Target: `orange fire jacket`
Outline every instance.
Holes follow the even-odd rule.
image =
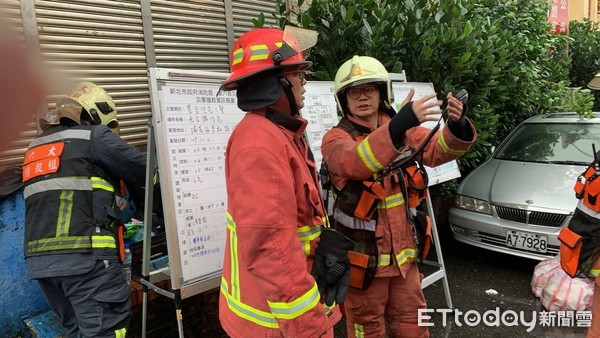
[[[390,117],[380,111],[379,116],[379,128],[374,129],[358,119],[348,116],[351,122],[368,128],[371,132],[366,134],[366,139],[356,141],[345,131],[339,128],[333,128],[324,135],[321,148],[324,160],[328,166],[332,183],[341,190],[349,180],[367,180],[393,162],[401,153],[393,145],[388,126]],[[417,254],[413,236],[413,229],[407,218],[401,187],[396,174],[390,174],[383,179],[383,186],[388,196],[379,203],[375,238],[381,238],[377,243],[379,254],[377,276],[382,277],[397,276],[401,273],[404,277]],[[476,131],[469,120],[468,127],[472,129],[473,139],[467,142],[461,140],[454,136],[447,127],[437,132],[423,151],[423,164],[434,167],[457,158],[466,152],[476,139]],[[403,139],[406,151],[410,145],[417,149],[430,131],[422,127],[413,127],[406,132]]]

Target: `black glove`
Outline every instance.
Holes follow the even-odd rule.
[[[325,302],[327,306],[331,306],[335,302],[339,304],[344,302],[349,287],[350,279],[350,264],[347,252],[354,247],[354,242],[342,234],[333,229],[324,228],[321,233],[319,242],[313,264],[311,273],[316,280],[320,295],[325,295]]]
[[[401,108],[398,112],[392,119],[389,124],[389,130],[392,141],[396,149],[401,149],[404,135],[406,131],[413,127],[418,126],[419,122],[412,108],[413,102],[409,102]]]

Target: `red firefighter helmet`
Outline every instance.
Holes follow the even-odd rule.
[[[314,31],[287,26],[285,31],[279,29],[269,28],[260,28],[254,29],[244,34],[234,42],[229,58],[231,71],[231,75],[225,80],[222,86],[222,90],[233,90],[237,88],[238,82],[249,78],[261,72],[293,66],[303,69],[313,64],[305,60],[303,52],[311,47],[316,43],[317,33]]]

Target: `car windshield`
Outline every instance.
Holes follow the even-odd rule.
[[[531,162],[541,162],[563,164],[589,164],[593,159],[593,151],[592,144],[596,143],[596,151],[600,150],[600,124],[564,123],[524,123],[510,137],[498,151],[494,158],[498,159]]]

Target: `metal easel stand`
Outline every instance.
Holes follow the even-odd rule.
[[[431,201],[429,190],[427,188],[427,195],[426,199],[427,211],[431,221],[433,241],[437,258],[437,262],[425,260],[422,264],[438,267],[437,271],[425,277],[421,283],[422,289],[423,289],[437,281],[442,279],[446,301],[448,308],[453,308],[450,291],[441,248],[440,242],[437,230],[437,226],[434,215],[432,202]]]
[[[149,289],[161,295],[174,300],[175,305],[179,336],[180,338],[184,338],[183,331],[182,301],[180,290],[168,291],[154,285],[153,282],[164,280],[168,278],[168,268],[162,269],[155,271],[150,271],[152,217],[153,193],[156,156],[156,151],[153,125],[151,120],[149,120],[148,130],[147,153],[146,176],[145,188],[144,233],[142,268],[143,301],[142,316],[142,338],[146,337],[148,294]]]

